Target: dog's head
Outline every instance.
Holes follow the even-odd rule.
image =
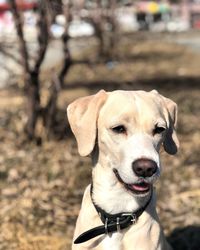
[[[151,185],[157,178],[160,174],[160,164],[159,151],[162,145],[167,153],[172,154],[176,153],[179,145],[175,129],[177,121],[177,105],[171,100],[161,95],[155,90],[150,92],[140,91],[120,91],[106,92],[102,90],[95,95],[81,98],[69,105],[67,110],[69,122],[78,144],[79,155],[86,156],[92,153],[97,142],[98,150],[98,162],[101,166],[105,166],[112,170],[115,178],[131,191],[136,194],[144,195],[148,193]]]

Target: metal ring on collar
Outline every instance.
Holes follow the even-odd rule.
[[[121,218],[117,217],[117,224],[116,222],[117,227],[117,231],[120,232],[120,230],[121,230],[119,221],[120,219]]]
[[[105,221],[105,233],[108,234],[108,218],[106,218]]]

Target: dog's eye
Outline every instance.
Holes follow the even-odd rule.
[[[111,128],[112,131],[118,134],[122,134],[126,133],[126,129],[124,125],[121,125]]]
[[[154,136],[155,134],[159,134],[163,133],[166,129],[165,127],[157,126],[156,126],[153,131]]]

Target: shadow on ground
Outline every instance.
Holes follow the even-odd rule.
[[[168,238],[168,240],[173,248],[175,250],[199,250],[200,248],[200,226],[189,226],[182,228],[178,228],[174,230]]]
[[[140,89],[149,90],[153,88],[157,88],[157,90],[163,90],[161,91],[172,90],[170,91],[181,90],[186,89],[187,90],[195,88],[199,89],[200,87],[200,78],[198,77],[160,77],[162,78],[155,77],[157,78],[143,79],[138,79],[131,81],[126,81],[124,82],[116,80],[115,81],[111,80],[107,80],[91,81],[93,82],[88,81],[87,83],[83,81],[78,82],[78,81],[69,83],[65,85],[64,89],[69,90],[67,89],[88,88],[91,90],[98,90],[102,88],[106,89],[104,90],[109,90],[118,89],[118,88],[135,90]]]

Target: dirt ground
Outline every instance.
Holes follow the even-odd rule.
[[[93,93],[102,88],[107,90],[122,89],[140,89],[147,90],[156,89],[162,94],[176,101],[179,107],[178,134],[180,142],[180,150],[176,156],[169,156],[162,151],[162,160],[164,168],[161,180],[156,184],[158,195],[158,213],[166,234],[175,250],[200,250],[200,173],[199,169],[200,161],[200,72],[199,68],[200,62],[200,54],[167,39],[167,35],[141,35],[126,37],[118,42],[118,56],[115,60],[105,63],[96,63],[88,65],[81,64],[73,66],[66,80],[66,88],[61,94],[59,100],[60,109],[65,110],[67,104],[77,97]],[[75,140],[67,130],[64,140],[43,140],[42,146],[37,146],[33,143],[28,143],[24,140],[23,127],[26,121],[25,104],[22,88],[15,85],[0,90],[0,140],[1,144],[0,151],[0,250],[69,250],[75,222],[80,206],[81,198],[85,187],[90,182],[91,174],[91,164],[89,158],[83,158],[78,156]],[[40,126],[38,128],[45,139],[45,134]],[[63,123],[67,122],[66,117],[62,117]],[[43,100],[45,103],[45,94],[44,90]]]

